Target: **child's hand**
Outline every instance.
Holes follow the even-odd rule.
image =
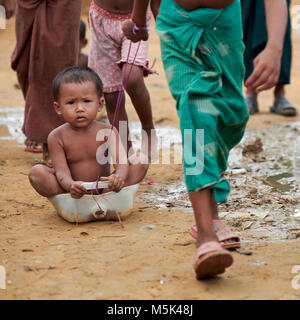
[[[113,174],[108,177],[101,177],[100,181],[107,181],[109,182],[108,187],[111,191],[118,192],[123,188],[125,183],[123,179],[119,176],[115,174]]]
[[[149,35],[147,30],[145,26],[139,29],[137,26],[138,29],[134,29],[135,25],[133,21],[131,20],[127,20],[123,22],[122,27],[123,32],[126,37],[133,42],[137,42],[142,40],[144,41],[148,40]]]
[[[78,199],[82,197],[83,195],[87,193],[87,191],[83,185],[81,184],[84,182],[80,181],[73,181],[70,188],[70,193],[72,197],[73,198]]]

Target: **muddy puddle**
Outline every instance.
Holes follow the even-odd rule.
[[[24,116],[24,107],[12,107],[10,108],[0,108],[0,140],[17,140],[22,148],[25,138],[25,137],[21,129],[23,124]],[[179,130],[171,127],[167,128],[161,126],[157,126],[157,136],[161,138],[157,140],[159,148],[163,148],[168,147],[175,144],[179,146],[181,145],[181,135]],[[130,130],[130,134],[129,138],[132,142],[134,149],[141,149],[141,128],[140,123],[136,121],[132,121],[129,125]],[[101,121],[108,123],[107,118],[102,118]],[[171,139],[167,137],[172,137]]]
[[[247,131],[241,143],[232,150],[229,159],[229,169],[227,174],[232,190],[227,202],[220,205],[220,217],[226,220],[233,230],[239,234],[245,243],[264,241],[277,241],[300,238],[300,181],[295,179],[295,171],[293,167],[293,154],[296,147],[300,148],[295,142],[296,138],[300,136],[300,122],[295,122],[262,129],[252,129]],[[158,184],[154,182],[147,191],[138,195],[136,201],[143,202],[153,209],[166,210],[181,210],[183,214],[193,214],[183,180],[166,184]],[[21,130],[24,107],[0,108],[0,140],[18,140],[19,146],[23,148],[24,136]],[[157,126],[157,133],[160,148],[179,147],[181,143],[180,131],[176,128]],[[140,148],[140,126],[138,122],[130,122],[131,139],[135,149]],[[171,143],[168,139],[164,137],[171,137]],[[300,167],[298,173],[300,177]]]
[[[23,143],[25,139],[25,137],[21,129],[23,124],[24,114],[24,107],[13,107],[11,108],[0,108],[0,140],[17,140],[19,144],[23,147]]]

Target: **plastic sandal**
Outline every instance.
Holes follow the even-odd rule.
[[[196,278],[200,279],[217,275],[218,274],[224,273],[226,268],[233,264],[233,258],[229,251],[223,249],[219,243],[215,241],[209,241],[199,246],[195,254],[194,259],[194,269],[196,274]]]
[[[270,112],[281,115],[286,116],[296,116],[297,114],[297,110],[285,97],[281,96],[282,97],[277,97],[274,102],[274,104],[271,108],[270,106]]]
[[[224,249],[233,249],[240,248],[241,246],[239,237],[232,232],[224,223],[222,220],[213,220],[214,224],[214,228],[218,237],[219,241],[221,245]],[[198,235],[197,231],[197,227],[196,225],[192,225],[189,232],[191,236],[195,239],[197,239]],[[231,242],[227,241],[231,239]],[[223,242],[226,241],[228,242]]]

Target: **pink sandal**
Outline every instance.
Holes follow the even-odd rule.
[[[222,220],[213,220],[214,226],[214,228],[218,237],[220,243],[224,249],[231,249],[240,248],[241,246],[239,237],[232,232],[224,223]],[[197,227],[196,225],[192,225],[189,232],[191,236],[196,240],[198,236]],[[225,243],[226,240],[231,240],[231,242],[227,242]]]
[[[199,246],[195,254],[194,259],[194,269],[196,274],[196,278],[200,279],[213,276],[224,273],[226,268],[232,265],[233,261],[233,258],[229,251],[222,248],[222,246],[216,241],[209,241]]]

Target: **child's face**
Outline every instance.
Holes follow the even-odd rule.
[[[88,126],[96,117],[98,111],[100,111],[103,106],[103,99],[98,97],[95,84],[90,81],[82,83],[65,83],[61,85],[59,92],[59,97],[58,101],[54,102],[54,107],[57,113],[63,116],[64,120],[72,126],[76,128],[84,128]]]

